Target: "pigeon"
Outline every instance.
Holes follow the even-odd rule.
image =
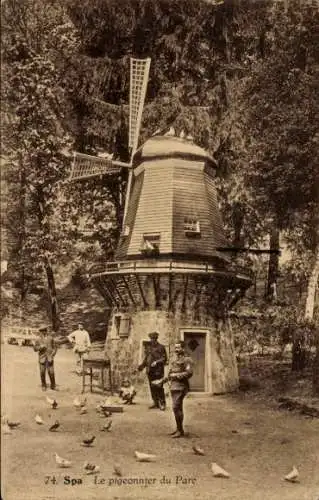
[[[55,423],[49,427],[49,431],[54,432],[59,428],[60,424],[58,421],[55,421]]]
[[[292,469],[285,477],[284,475],[284,480],[294,483],[299,482],[299,472],[295,465]]]
[[[169,127],[168,131],[163,135],[167,136],[175,136],[175,131],[174,127]]]
[[[113,471],[114,475],[121,477],[122,476],[122,472],[119,466],[117,465],[113,465]]]
[[[20,422],[18,421],[13,421],[7,420],[6,422],[10,429],[13,429],[19,426],[20,424]]]
[[[93,468],[86,471],[86,474],[89,475],[95,474],[100,472],[100,467],[96,465],[94,465]]]
[[[84,467],[85,470],[89,470],[90,471],[94,469],[95,465],[88,462],[85,462],[83,467]]]
[[[40,415],[37,414],[35,417],[35,419],[36,423],[40,425],[44,424],[44,422]]]
[[[156,458],[156,456],[151,454],[142,453],[142,452],[135,451],[134,454],[137,461],[142,462],[151,462],[155,460]]]
[[[200,455],[204,456],[205,454],[204,450],[201,448],[195,445],[192,448],[193,450],[196,455]]]
[[[67,468],[71,466],[72,464],[72,462],[59,456],[56,452],[55,454],[55,459],[58,466],[62,468]]]
[[[218,477],[229,478],[230,476],[230,474],[216,463],[212,463],[211,469],[214,477]]]
[[[1,432],[4,434],[12,434],[12,432],[10,428],[7,423],[3,423],[2,425],[1,423]]]
[[[84,446],[88,447],[92,445],[95,439],[95,436],[91,436],[93,437],[87,439],[83,439],[82,444]]]
[[[109,432],[111,428],[112,424],[112,420],[111,420],[103,426],[101,430],[102,431],[107,431]]]
[[[85,406],[87,401],[85,397],[82,401],[79,397],[75,397],[74,402],[73,400],[73,404],[76,408],[80,408]]]
[[[88,410],[86,406],[82,406],[84,407],[81,407],[80,414],[85,414],[89,411]]]

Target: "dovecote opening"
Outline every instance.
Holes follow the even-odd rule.
[[[142,243],[141,252],[142,253],[146,255],[158,255],[160,251],[160,234],[158,233],[146,233],[148,234],[143,234],[143,239]]]
[[[196,236],[200,236],[201,232],[200,228],[200,224],[199,220],[195,217],[185,217],[184,220],[184,231],[186,236],[192,237]]]

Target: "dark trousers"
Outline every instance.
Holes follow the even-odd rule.
[[[48,360],[47,360],[42,363],[39,363],[40,371],[41,385],[46,388],[46,371],[48,371],[48,374],[50,379],[50,383],[51,389],[55,389],[56,385],[55,380],[54,365],[54,361],[49,362]]]
[[[187,393],[187,389],[183,389],[179,390],[173,390],[171,391],[172,403],[172,407],[174,414],[178,431],[182,433],[184,433],[183,426],[184,415],[183,410],[183,402],[185,397]]]
[[[157,407],[163,406],[165,407],[166,405],[164,386],[159,387],[153,386],[151,382],[159,379],[163,377],[160,377],[149,374],[148,376],[151,395],[152,398],[154,403]]]

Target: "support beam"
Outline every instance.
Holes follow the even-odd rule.
[[[135,275],[136,283],[137,283],[140,293],[145,308],[148,308],[149,305],[146,299],[141,283],[138,275],[136,273]]]
[[[168,310],[171,311],[172,307],[172,285],[173,277],[171,273],[168,276]]]
[[[112,285],[112,287],[117,296],[120,300],[120,302],[123,307],[127,307],[128,304],[127,303],[124,299],[119,290],[118,284],[117,283],[114,279],[110,277],[109,280]]]
[[[186,276],[184,284],[183,295],[181,310],[184,312],[186,308],[186,303],[187,293],[189,277],[187,276]]]
[[[122,279],[124,283],[126,288],[131,301],[135,307],[136,303],[135,300],[131,291],[128,283],[124,275],[122,275]]]
[[[159,287],[160,283],[160,275],[157,276],[153,274],[152,277],[154,289],[155,299],[155,307],[160,307],[160,291]]]

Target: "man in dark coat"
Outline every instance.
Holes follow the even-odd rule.
[[[164,411],[166,407],[165,394],[163,384],[157,386],[152,384],[156,380],[164,379],[164,367],[167,362],[167,356],[165,347],[158,342],[159,333],[153,332],[149,334],[150,341],[146,349],[145,358],[138,368],[140,371],[146,368],[146,372],[148,377],[153,404],[149,409],[158,408]]]
[[[45,391],[47,387],[46,380],[46,371],[48,371],[50,381],[50,385],[52,390],[56,390],[56,386],[54,368],[54,358],[57,351],[57,347],[53,337],[48,331],[48,328],[46,326],[39,328],[40,336],[35,343],[34,346],[34,351],[38,352],[39,358],[39,362],[40,374],[42,389]]]
[[[184,436],[183,419],[184,419],[183,406],[183,402],[186,395],[189,391],[189,379],[193,373],[191,357],[185,356],[184,343],[181,341],[175,344],[175,358],[171,364],[168,375],[172,400],[172,406],[175,418],[177,429],[170,434],[174,438],[179,438]]]

